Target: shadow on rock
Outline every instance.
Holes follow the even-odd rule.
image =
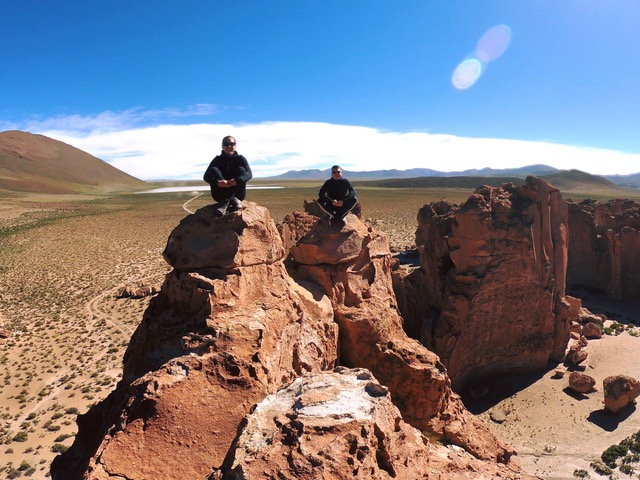
[[[586,394],[574,391],[574,390],[567,386],[567,387],[563,389],[564,393],[565,393],[574,399],[579,401],[586,400],[589,398]]]

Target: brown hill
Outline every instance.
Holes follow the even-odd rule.
[[[145,187],[145,182],[123,172],[103,161],[77,148],[45,136],[19,131],[0,131],[0,190],[49,193],[99,193]]]

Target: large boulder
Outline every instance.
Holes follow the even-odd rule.
[[[595,379],[589,375],[575,371],[570,374],[569,380],[569,388],[575,392],[580,393],[588,393],[593,391],[596,383]]]
[[[232,450],[223,469],[216,471],[210,479],[281,480],[320,479],[346,480],[355,478],[376,480],[393,478],[404,479],[476,479],[481,478],[532,479],[511,465],[483,462],[456,447],[431,442],[418,430],[405,423],[387,391],[367,370],[338,367],[335,372],[309,374],[299,378],[291,385],[261,401],[247,418],[247,422]]]
[[[248,417],[247,423],[233,448],[229,472],[224,478],[240,478],[248,480],[319,478],[339,479],[424,478],[429,477],[429,442],[420,432],[404,422],[391,400],[387,389],[381,386],[367,370],[351,370],[340,368],[334,373],[312,374],[299,378],[286,388],[260,402]],[[212,478],[223,478],[220,472]]]
[[[110,478],[152,478],[156,479],[205,478],[212,470],[221,466],[245,416],[254,405],[301,375],[334,368],[337,356],[337,332],[330,301],[316,285],[295,283],[288,275],[282,261],[284,249],[268,210],[246,201],[245,208],[237,213],[220,218],[213,217],[213,206],[204,207],[183,220],[170,235],[165,254],[175,269],[166,276],[160,292],[151,302],[125,353],[123,379],[109,397],[78,418],[79,431],[73,446],[52,464],[53,479]]]
[[[640,204],[630,200],[617,199],[602,203],[591,200],[586,200],[577,204],[569,202],[569,226],[570,230],[567,281],[569,285],[577,287],[587,287],[604,293],[612,299],[623,300],[640,298]]]
[[[615,413],[623,409],[637,398],[640,394],[640,382],[632,377],[624,375],[616,375],[608,377],[603,380],[605,409],[613,413]]]
[[[245,207],[236,214],[217,218],[215,208],[211,205],[199,210],[196,215],[189,215],[182,220],[169,238],[163,254],[166,261],[177,271],[197,271],[210,268],[230,269],[255,265],[270,264],[282,259],[285,251],[281,241],[273,241],[279,236],[276,226],[266,209],[251,202],[245,202]]]
[[[403,280],[402,313],[406,321],[405,329],[440,356],[452,380],[455,391],[459,391],[472,382],[493,375],[544,370],[550,361],[562,361],[569,338],[571,321],[576,319],[580,306],[580,300],[565,295],[568,237],[567,205],[558,189],[537,177],[528,177],[523,187],[507,184],[500,187],[481,186],[461,207],[442,201],[426,205],[419,211],[416,238],[422,266]]]

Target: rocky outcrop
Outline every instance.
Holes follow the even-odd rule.
[[[477,478],[530,479],[509,459],[515,452],[496,438],[485,423],[465,410],[437,356],[405,335],[391,287],[391,259],[386,239],[350,214],[342,227],[318,220],[291,251],[294,281],[284,266],[285,249],[267,210],[247,201],[244,210],[219,218],[210,205],[185,218],[171,233],[163,256],[174,267],[151,302],[124,355],[123,379],[109,397],[78,418],[78,433],[72,447],[54,460],[51,471],[54,480],[134,478],[174,479],[309,478],[369,478],[427,478],[434,479]],[[358,370],[333,369],[337,362]],[[428,431],[435,444],[423,436],[419,430]]]
[[[405,329],[439,355],[446,367],[456,390],[462,389],[466,384],[494,374],[536,371],[546,368],[549,361],[562,361],[569,337],[571,320],[577,318],[580,301],[565,294],[567,264],[568,228],[567,204],[555,187],[536,177],[528,177],[524,185],[505,184],[502,188],[485,186],[480,188],[461,206],[438,202],[426,205],[419,211],[416,239],[421,258],[421,267],[404,279],[402,312],[406,322]]]
[[[332,301],[335,319],[339,326],[340,358],[342,364],[354,368],[368,368],[383,385],[389,389],[393,401],[409,424],[419,429],[428,431],[446,442],[461,446],[478,458],[489,459],[506,463],[514,452],[495,437],[486,425],[466,410],[458,396],[451,391],[450,380],[443,365],[435,354],[405,334],[402,328],[402,321],[394,297],[391,274],[392,261],[386,237],[368,227],[354,216],[348,215],[344,226],[330,225],[325,222],[318,222],[291,251],[292,263],[290,271],[294,278],[319,284]]]
[[[247,424],[234,447],[230,460],[229,474],[224,477],[250,480],[318,478],[346,479],[351,478],[376,479],[383,478],[429,478],[429,442],[421,433],[404,422],[398,410],[392,403],[387,389],[378,383],[368,371],[340,368],[334,373],[312,374],[299,378],[286,388],[260,402],[248,417]]]
[[[285,249],[288,253],[294,245],[312,229],[319,219],[325,219],[327,215],[323,212],[318,203],[314,200],[304,200],[303,207],[303,211],[296,211],[285,216],[282,223],[277,225],[278,230],[282,238]],[[361,204],[357,203],[351,213],[361,219],[362,211]]]
[[[570,202],[568,207],[570,228],[567,284],[576,287],[587,287],[604,293],[612,299],[623,300],[640,298],[640,204],[629,200],[618,199],[602,203],[590,200],[586,200],[577,204]]]
[[[337,332],[330,301],[313,285],[303,286],[292,281],[283,266],[284,249],[267,210],[247,201],[244,209],[233,215],[216,218],[212,206],[205,207],[182,221],[170,235],[164,255],[174,268],[167,276],[160,292],[151,302],[125,353],[123,379],[109,397],[78,419],[79,431],[73,446],[53,462],[52,476],[59,479],[153,478],[157,479],[204,478],[221,465],[245,416],[252,406],[303,374],[334,368],[337,352]]]
[[[118,290],[115,298],[127,298],[140,299],[149,296],[157,294],[161,289],[161,285],[140,285],[136,286],[132,285],[128,285]]]
[[[224,472],[217,472],[210,479],[280,480],[323,479],[429,479],[532,478],[520,473],[515,467],[483,462],[459,448],[429,442],[419,431],[404,422],[396,406],[392,403],[388,389],[381,385],[367,370],[338,367],[335,372],[305,375],[286,388],[260,402],[247,418],[247,424],[227,459],[229,465]]]
[[[609,376],[603,380],[605,410],[615,413],[623,409],[637,398],[640,394],[640,382],[632,377],[624,375]]]

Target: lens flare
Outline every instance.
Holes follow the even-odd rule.
[[[498,25],[489,29],[482,35],[477,44],[476,50],[472,53],[456,67],[452,75],[452,83],[454,87],[460,90],[464,90],[469,88],[475,84],[486,69],[489,63],[497,59],[504,54],[510,44],[512,35],[511,28],[506,25]]]
[[[469,58],[460,63],[456,68],[452,76],[452,82],[455,88],[462,90],[470,88],[479,78],[482,72],[482,65],[480,61],[475,58]]]
[[[476,57],[482,62],[488,62],[498,59],[507,49],[511,40],[511,29],[506,25],[497,25],[484,33],[478,42],[476,49]]]

